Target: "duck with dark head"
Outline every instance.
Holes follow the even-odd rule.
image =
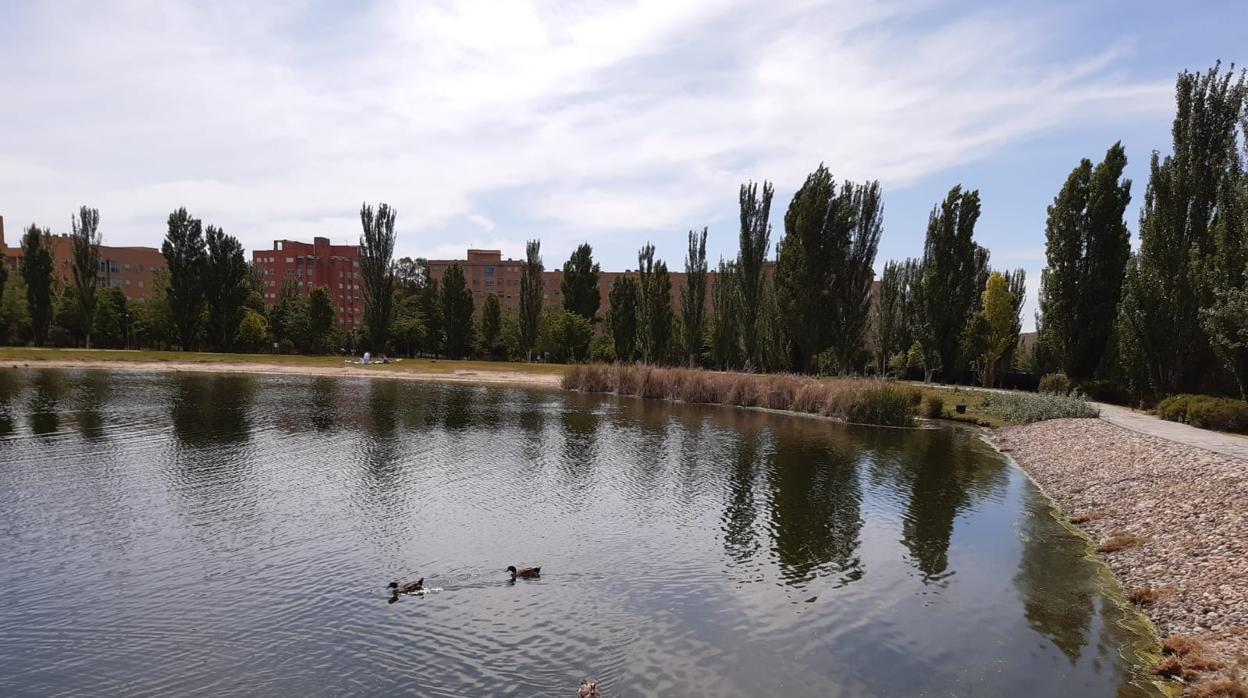
[[[515,581],[518,577],[528,579],[539,578],[541,573],[541,567],[522,567],[510,566],[505,570],[511,574],[511,581]]]

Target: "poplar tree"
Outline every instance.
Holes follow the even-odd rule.
[[[578,246],[564,266],[560,289],[563,300],[563,309],[579,314],[592,323],[597,321],[597,315],[601,302],[599,287],[600,267],[593,261],[591,245],[587,243]]]
[[[963,332],[972,316],[978,309],[980,294],[987,281],[988,252],[973,241],[974,228],[980,214],[979,191],[964,192],[960,185],[951,189],[944,201],[933,208],[929,218],[919,285],[918,314],[919,319],[918,340],[923,351],[925,368],[928,381],[936,371],[946,381],[956,378],[961,359],[961,345]]]
[[[26,229],[21,242],[23,253],[20,267],[22,277],[26,286],[27,305],[30,317],[32,337],[37,346],[43,346],[46,342],[52,317],[53,307],[52,293],[54,261],[50,231],[46,228],[41,229],[33,224]]]
[[[906,295],[908,291],[904,263],[891,260],[886,262],[881,276],[879,292],[872,319],[872,345],[875,355],[877,372],[882,375],[888,371],[890,358],[899,351],[902,351],[909,346],[902,344],[900,336],[903,330]]]
[[[632,361],[636,353],[639,308],[638,303],[638,284],[632,277],[620,276],[613,282],[609,294],[609,307],[608,318],[617,360],[624,363]]]
[[[204,291],[208,312],[208,335],[218,351],[227,351],[232,348],[242,318],[243,310],[249,291],[247,283],[248,267],[241,243],[234,237],[226,234],[220,228],[210,225],[205,230],[207,256],[205,264]]]
[[[712,289],[712,313],[710,335],[710,350],[712,365],[721,370],[726,370],[738,366],[740,353],[739,304],[738,274],[735,263],[721,258]]]
[[[639,346],[642,360],[648,363],[661,363],[667,356],[670,340],[673,318],[671,299],[671,284],[666,264],[663,260],[654,261],[654,245],[648,242],[639,252],[638,258],[639,266]]]
[[[474,302],[461,265],[456,263],[449,266],[442,278],[441,306],[444,323],[446,350],[448,357],[453,359],[464,358],[471,350],[473,335],[473,322]]]
[[[361,208],[362,235],[359,242],[360,272],[364,293],[364,323],[370,349],[374,352],[384,352],[392,318],[396,281],[396,274],[393,256],[396,238],[394,228],[397,212],[384,202],[375,210],[365,202]]]
[[[307,302],[307,350],[316,353],[324,353],[329,347],[329,341],[332,337],[336,322],[335,314],[329,289],[325,285],[315,287],[309,294]]]
[[[853,217],[843,255],[835,255],[831,281],[828,325],[832,350],[836,359],[838,372],[844,376],[853,368],[855,359],[862,350],[871,306],[871,289],[874,278],[874,264],[883,227],[883,209],[880,183],[873,181],[863,185],[847,185]]]
[[[544,267],[540,252],[540,240],[529,240],[526,245],[526,260],[522,268],[519,310],[519,330],[521,349],[530,360],[538,339],[539,321],[542,309],[544,293]]]
[[[481,317],[481,352],[488,355],[493,355],[497,346],[502,324],[501,306],[497,294],[489,293],[486,298],[483,305]]]
[[[758,322],[764,283],[764,265],[770,242],[770,208],[774,190],[770,182],[764,181],[761,198],[759,197],[757,183],[741,184],[739,195],[740,230],[739,237],[739,250],[736,263],[740,316],[739,326],[745,361],[756,364],[758,360]]]
[[[688,241],[689,246],[685,262],[686,284],[681,290],[681,312],[684,341],[688,365],[693,368],[700,362],[703,346],[705,322],[706,290],[708,271],[706,259],[706,251],[707,227],[699,233],[690,230]]]
[[[816,171],[810,174],[794,195],[784,216],[784,235],[777,245],[775,283],[780,314],[788,329],[791,371],[812,373],[814,357],[826,348],[830,314],[832,269],[845,263],[846,245],[854,216],[848,186],[839,191],[829,170],[821,164]]]
[[[98,231],[99,214],[97,210],[83,205],[76,217],[71,216],[72,272],[74,283],[77,289],[76,297],[83,323],[86,348],[91,349],[92,328],[94,324],[97,304],[97,290],[100,262],[100,249],[101,237]]]
[[[986,387],[995,386],[997,379],[997,373],[1002,359],[1012,344],[1018,342],[1015,327],[1017,317],[1015,298],[1009,289],[1009,281],[1001,272],[991,272],[982,295],[980,315],[985,334],[979,357],[981,363],[983,384]]]
[[[201,221],[193,217],[182,207],[169,214],[167,222],[167,233],[162,245],[162,252],[169,272],[168,299],[177,341],[183,351],[194,349],[198,342],[201,326],[201,318],[205,304],[205,279],[207,256]]]
[[[1200,308],[1214,305],[1220,283],[1210,281],[1217,268],[1217,245],[1213,233],[1219,213],[1218,201],[1243,172],[1237,141],[1248,90],[1243,73],[1221,72],[1219,63],[1206,73],[1180,73],[1176,85],[1176,114],[1172,129],[1172,154],[1162,158],[1154,151],[1150,164],[1150,176],[1140,217],[1140,246],[1128,265],[1120,317],[1125,349],[1136,354],[1124,359],[1141,367],[1151,390],[1159,395],[1217,389],[1218,378],[1213,375],[1214,357],[1209,338],[1200,322]]]
[[[1040,339],[1068,376],[1080,379],[1091,378],[1099,365],[1113,330],[1130,250],[1129,233],[1122,216],[1130,200],[1131,179],[1121,179],[1127,160],[1122,144],[1116,142],[1107,152],[1102,162],[1096,165],[1086,158],[1072,171],[1048,210],[1046,229],[1046,266],[1041,275],[1040,310],[1043,335]]]

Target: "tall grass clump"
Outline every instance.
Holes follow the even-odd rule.
[[[562,382],[563,388],[587,392],[606,393],[707,404],[728,405],[817,414],[856,423],[896,426],[911,425],[921,394],[912,388],[874,379],[819,379],[788,374],[753,375],[678,368],[665,368],[641,365],[581,365],[572,367],[565,373]]]
[[[1099,416],[1099,409],[1091,404],[1077,391],[1067,395],[1052,393],[999,392],[984,397],[984,407],[1001,417],[1007,424],[1026,424],[1053,419],[1072,418],[1094,418]]]

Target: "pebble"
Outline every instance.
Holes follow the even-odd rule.
[[[1248,461],[1130,431],[1098,419],[1065,419],[997,429],[990,438],[998,448],[1009,448],[1011,457],[1043,487],[1068,516],[1095,514],[1095,518],[1079,525],[1095,541],[1105,540],[1110,531],[1125,531],[1144,538],[1141,545],[1101,555],[1127,589],[1149,587],[1161,592],[1156,602],[1141,609],[1157,626],[1161,635],[1192,635],[1204,641],[1216,658],[1233,666],[1248,654]]]

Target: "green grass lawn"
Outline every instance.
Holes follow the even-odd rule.
[[[280,365],[285,366],[334,368],[344,366],[344,356],[319,356],[128,350],[57,349],[24,347],[0,347],[0,364],[9,363],[51,361],[140,362],[216,363],[243,363]],[[456,371],[479,371],[533,373],[560,375],[567,369],[564,365],[465,360],[404,359],[398,363],[358,367],[381,371],[425,373],[452,373]]]
[[[942,418],[991,427],[999,427],[1007,422],[986,403],[991,394],[983,391],[954,387],[934,386],[919,383],[911,383],[925,395],[939,398],[943,401]],[[966,405],[965,413],[958,413],[955,407],[960,404]]]

